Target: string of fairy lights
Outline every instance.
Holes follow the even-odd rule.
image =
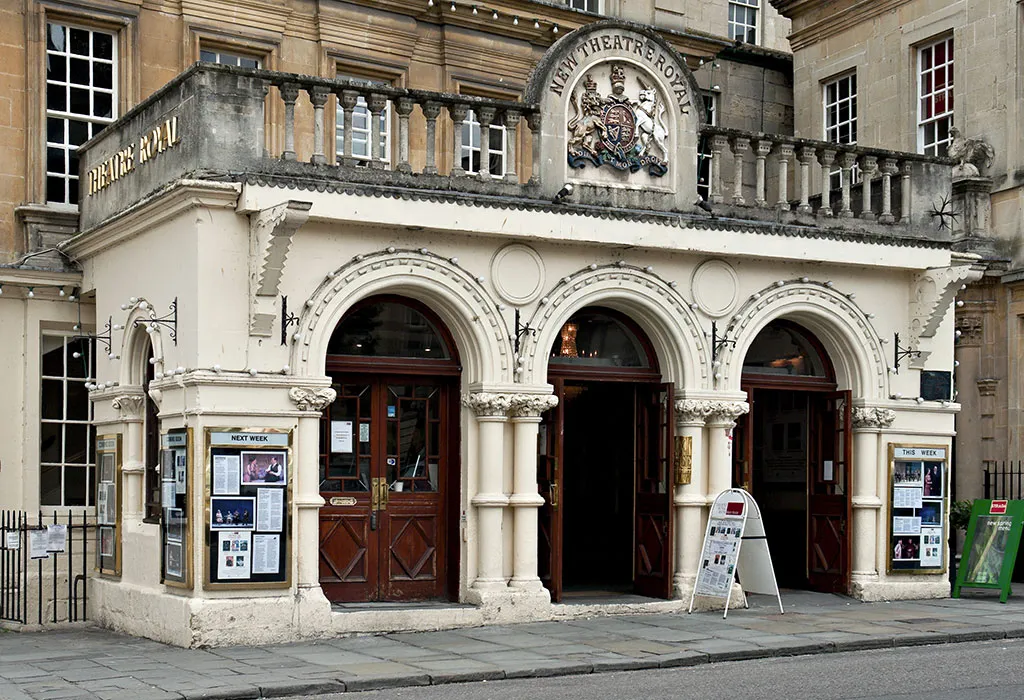
[[[489,14],[493,22],[505,19],[510,20],[513,26],[518,26],[522,23],[532,23],[533,28],[539,30],[546,25],[550,27],[551,33],[556,35],[560,33],[561,29],[558,23],[542,21],[538,18],[524,18],[518,15],[504,15],[496,9],[477,4],[458,3],[453,0],[427,0],[427,8],[439,7],[443,12],[445,7],[451,13],[464,12],[476,16]]]

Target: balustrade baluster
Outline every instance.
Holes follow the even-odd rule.
[[[862,179],[862,204],[861,211],[859,215],[862,219],[874,220],[876,217],[872,208],[872,179],[877,168],[877,157],[872,155],[863,155],[860,159],[860,167]]]
[[[900,162],[899,167],[901,178],[901,215],[899,221],[902,224],[910,224],[911,220],[911,176],[914,162],[905,160]]]
[[[800,203],[797,208],[797,211],[804,214],[808,214],[812,212],[812,208],[809,202],[810,194],[810,167],[816,156],[816,149],[813,147],[804,147],[799,150],[800,172]]]
[[[478,110],[478,119],[480,126],[480,166],[478,172],[479,179],[486,181],[491,179],[489,159],[490,141],[490,127],[496,115],[496,109],[492,107],[482,106]]]
[[[881,213],[878,220],[882,223],[893,223],[895,220],[891,210],[892,177],[897,171],[897,162],[895,159],[887,158],[882,161],[881,171],[882,173],[882,194]]]
[[[793,157],[795,150],[793,144],[781,143],[776,147],[778,163],[778,195],[777,208],[782,211],[790,211],[790,206],[788,200],[788,172],[789,160]]]
[[[825,217],[832,217],[833,215],[831,200],[831,169],[837,152],[835,149],[825,148],[818,155],[818,160],[821,167],[821,179],[822,183],[821,204],[818,211],[818,215]]]
[[[285,83],[279,87],[279,91],[285,106],[285,146],[281,156],[284,161],[296,161],[295,142],[295,130],[294,117],[295,105],[299,92],[299,85],[295,83]]]
[[[453,157],[453,163],[450,171],[450,175],[455,177],[464,176],[466,172],[462,165],[463,133],[463,125],[468,112],[468,107],[464,104],[453,104],[448,106],[448,111],[453,123],[454,148]]]
[[[401,97],[395,103],[396,112],[399,116],[399,162],[396,169],[400,172],[407,173],[412,173],[412,168],[409,162],[409,116],[413,110],[414,104],[413,99],[406,97]]]
[[[743,196],[743,163],[745,153],[749,150],[750,144],[750,139],[745,137],[732,137],[731,144],[734,160],[734,188],[732,202],[735,205],[741,206],[745,204],[745,200]]]
[[[764,207],[768,206],[766,194],[766,157],[771,152],[773,145],[772,141],[764,139],[759,139],[754,142],[756,159],[755,204],[758,207]]]
[[[382,169],[385,167],[381,151],[381,139],[382,135],[381,124],[381,114],[386,110],[388,99],[385,95],[375,93],[371,93],[368,101],[368,105],[370,113],[371,123],[370,167],[374,169]]]
[[[850,218],[854,216],[851,206],[851,191],[852,169],[857,160],[856,153],[845,151],[839,155],[839,163],[841,170],[841,205],[839,216],[843,218]]]
[[[326,138],[325,129],[324,109],[331,92],[329,88],[322,86],[315,86],[309,90],[309,97],[314,109],[314,145],[311,163],[319,165],[326,163],[325,148],[325,142]]]
[[[722,187],[721,164],[722,156],[725,148],[728,144],[728,139],[725,135],[715,134],[710,138],[712,156],[711,165],[710,202],[714,204],[720,204],[724,201],[724,197]]]
[[[516,171],[517,139],[518,125],[522,114],[517,110],[506,110],[504,114],[504,123],[506,130],[506,139],[507,145],[505,174],[504,181],[510,183],[518,183],[519,178]]]
[[[342,90],[340,97],[343,113],[343,146],[341,163],[347,166],[351,166],[355,164],[355,159],[353,155],[352,125],[353,117],[353,111],[358,103],[359,94],[355,90]]]
[[[534,112],[527,116],[527,123],[531,132],[532,148],[531,155],[532,159],[531,166],[531,176],[529,182],[530,185],[539,185],[540,181],[541,159],[541,116],[539,112]]]
[[[436,163],[436,121],[441,109],[441,104],[433,101],[427,101],[421,105],[421,109],[426,119],[426,164],[423,171],[424,174],[432,175],[436,175],[438,171]]]

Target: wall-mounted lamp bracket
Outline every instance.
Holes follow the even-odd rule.
[[[535,336],[538,329],[530,327],[529,324],[521,324],[520,319],[520,310],[516,308],[514,318],[515,333],[514,337],[509,338],[513,342],[514,348],[514,354],[519,355],[521,339],[528,334]]]
[[[160,317],[154,315],[149,318],[139,318],[134,320],[133,325],[136,326],[143,325],[152,328],[159,326],[167,327],[169,331],[168,335],[176,347],[177,343],[177,304],[178,300],[176,296],[169,306],[169,313]]]
[[[733,340],[729,340],[724,337],[719,338],[717,332],[717,323],[712,320],[711,329],[711,340],[712,362],[713,363],[717,361],[717,357],[726,346],[735,347],[737,341]]]
[[[897,375],[899,372],[900,365],[903,359],[910,359],[919,358],[921,355],[921,351],[914,350],[907,348],[901,348],[898,333],[894,333],[894,371]]]
[[[287,345],[288,328],[292,325],[298,323],[299,318],[296,314],[288,312],[287,301],[287,296],[281,295],[281,345]]]

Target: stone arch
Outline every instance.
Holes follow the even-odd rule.
[[[146,377],[148,360],[147,350],[151,344],[154,361],[154,371],[159,373],[164,371],[165,358],[162,333],[158,331],[150,333],[146,331],[148,322],[152,316],[152,308],[142,309],[138,304],[146,300],[142,299],[132,306],[125,321],[120,354],[122,358],[119,381],[122,386],[144,386]]]
[[[538,330],[534,337],[528,336],[522,355],[524,362],[520,375],[523,382],[540,383],[546,380],[548,352],[564,323],[577,311],[587,306],[602,305],[626,314],[638,324],[652,343],[665,381],[672,382],[680,389],[708,388],[708,367],[710,354],[706,338],[691,308],[671,284],[646,269],[616,265],[592,266],[572,275],[561,278],[555,287],[543,298],[529,324]]]
[[[728,390],[740,390],[743,360],[758,333],[773,320],[786,319],[802,325],[814,334],[823,345],[835,369],[838,388],[851,390],[855,397],[871,400],[887,397],[888,378],[882,343],[863,312],[845,295],[824,284],[814,283],[788,283],[781,286],[775,285],[754,294],[735,314],[726,331],[726,338],[735,341],[735,346],[724,350],[720,372]]]
[[[309,298],[300,315],[297,327],[302,339],[292,343],[290,363],[295,375],[322,376],[325,372],[326,352],[331,335],[347,311],[360,299],[384,293],[407,296],[427,304],[436,312],[453,336],[463,368],[463,382],[469,384],[511,382],[512,352],[507,324],[497,310],[499,306],[484,286],[484,278],[474,276],[459,266],[456,258],[446,258],[421,250],[400,250],[390,249],[357,256],[328,275]]]

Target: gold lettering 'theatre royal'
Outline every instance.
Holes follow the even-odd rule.
[[[148,162],[156,156],[177,145],[181,139],[177,128],[178,117],[172,117],[141,137],[137,143],[130,144],[87,172],[88,187],[87,192],[90,196],[104,189],[134,170],[137,166]]]

